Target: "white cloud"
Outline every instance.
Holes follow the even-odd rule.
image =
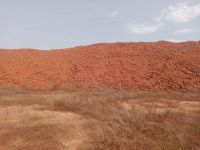
[[[111,17],[117,17],[119,15],[119,11],[113,11],[111,15]]]
[[[157,31],[161,26],[161,24],[157,25],[152,25],[150,26],[142,24],[128,24],[127,27],[130,33],[134,34],[138,34],[142,35],[145,34],[149,34]]]
[[[162,21],[162,20],[170,22],[179,23],[181,23],[188,22],[197,17],[200,16],[200,3],[195,4],[191,5],[190,4],[192,3],[186,2],[182,3],[177,3],[176,5],[172,6],[172,5],[170,6],[166,9],[162,10],[162,12],[159,18],[157,19],[161,21]]]
[[[191,2],[193,1],[189,0],[188,1],[188,2],[177,3],[166,8],[162,10],[161,11],[159,16],[153,20],[151,21],[154,21],[154,24],[150,24],[150,26],[147,21],[147,24],[133,24],[131,23],[127,25],[127,30],[128,28],[129,32],[133,34],[144,35],[153,33],[159,30],[164,27],[167,27],[168,23],[170,26],[169,22],[178,23],[184,23],[189,22],[193,19],[200,17],[200,0],[197,4]],[[175,30],[176,31],[170,31],[174,36],[178,34],[190,34],[196,32],[200,32],[200,29],[195,29],[184,27],[183,28]],[[169,41],[181,42],[180,41],[182,42],[182,40],[173,40],[173,39]],[[178,24],[174,24],[175,26]]]
[[[189,34],[194,30],[190,29],[184,28],[186,29],[180,29],[173,32],[173,34]]]

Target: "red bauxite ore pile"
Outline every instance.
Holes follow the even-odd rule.
[[[66,49],[58,50],[49,50],[47,51],[26,49],[14,50],[10,50],[0,49],[0,85],[13,85],[35,90],[46,90],[53,89],[57,87],[64,87],[93,88],[104,87],[122,89],[151,90],[187,90],[200,89],[200,42],[169,43],[171,42],[159,41],[161,42],[149,43],[140,42],[138,43],[127,43],[97,44]]]

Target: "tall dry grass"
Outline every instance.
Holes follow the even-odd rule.
[[[200,121],[199,110],[181,109],[179,108],[182,101],[189,102],[200,102],[200,94],[197,92],[192,93],[170,92],[162,92],[158,93],[152,92],[112,90],[108,89],[68,90],[62,89],[54,91],[39,91],[35,92],[18,89],[12,90],[12,88],[2,88],[0,91],[0,106],[15,105],[34,105],[36,104],[42,106],[43,110],[54,111],[65,113],[71,112],[81,116],[81,118],[85,118],[88,122],[83,128],[87,133],[90,138],[82,145],[80,149],[99,150],[196,150],[200,149]],[[40,135],[41,140],[44,140],[45,136]],[[52,137],[53,133],[47,133]],[[48,144],[48,140],[44,142]]]
[[[159,93],[116,91],[79,91],[70,94],[69,97],[55,100],[52,106],[55,111],[62,111],[71,112],[93,119],[95,122],[88,127],[90,136],[92,140],[90,142],[91,143],[90,149],[105,150],[154,150],[195,150],[200,148],[200,116],[197,115],[198,112],[174,112],[169,108],[177,107],[169,102],[162,112],[159,111],[159,101],[164,98],[169,101],[173,99],[181,101],[182,100],[191,101],[199,100],[199,94],[192,94],[194,99],[191,99],[188,95],[184,96],[184,93],[163,93],[165,94]],[[145,106],[145,110],[141,110],[136,107],[134,101],[139,99],[148,101],[148,105]],[[128,102],[134,102],[125,105]]]

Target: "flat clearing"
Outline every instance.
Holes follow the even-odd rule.
[[[0,149],[5,150],[58,150],[83,150],[87,149],[118,150],[141,150],[146,149],[151,150],[196,150],[200,149],[200,94],[197,92],[191,93],[171,92],[165,93],[141,92],[104,89],[72,90],[59,90],[42,92],[32,91],[26,91],[16,88],[0,88]]]

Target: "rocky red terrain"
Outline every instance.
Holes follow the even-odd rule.
[[[97,87],[103,87],[123,89],[157,90],[187,90],[200,89],[200,42],[195,42],[173,43],[162,41],[161,42],[149,43],[145,43],[141,42],[137,43],[128,43],[98,44],[91,45],[59,50],[47,50],[47,51],[27,49],[12,50],[0,49],[0,85],[13,85],[36,90],[44,90],[53,89],[57,87],[76,87],[80,88]]]

